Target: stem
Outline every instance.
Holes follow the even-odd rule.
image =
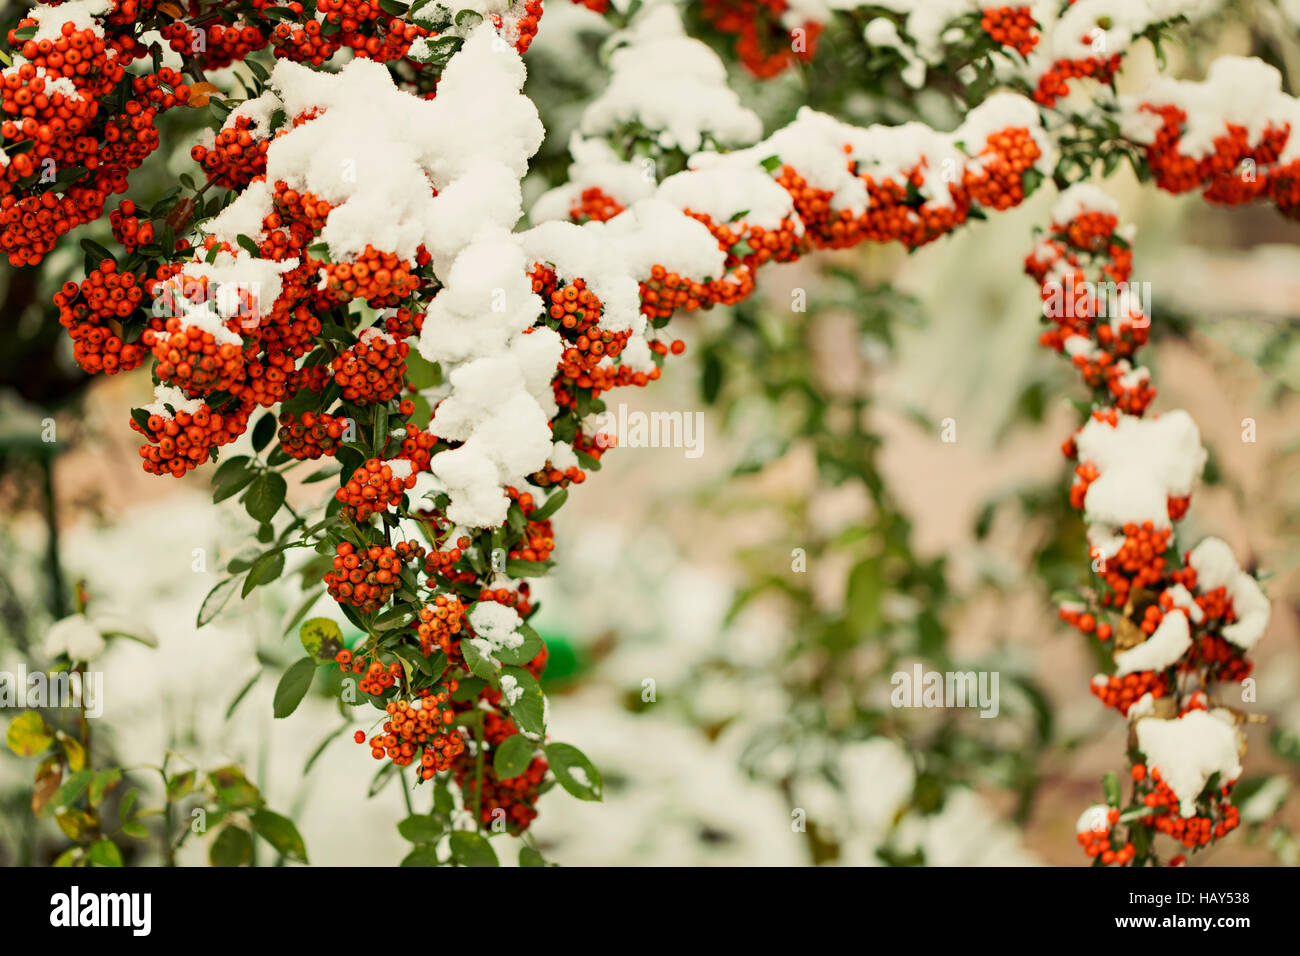
[[[42,484],[45,509],[44,514],[47,530],[47,567],[50,584],[50,611],[56,620],[67,616],[67,608],[60,554],[57,508],[53,478],[53,451],[41,455]]]

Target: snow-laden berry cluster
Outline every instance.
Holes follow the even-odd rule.
[[[1242,715],[1215,703],[1218,685],[1243,681],[1252,669],[1245,655],[1265,632],[1270,607],[1255,578],[1241,570],[1225,542],[1208,537],[1180,558],[1173,545],[1173,526],[1185,513],[1206,459],[1195,424],[1184,411],[1145,415],[1154,394],[1147,372],[1130,364],[1134,352],[1144,343],[1149,317],[1122,293],[1130,287],[1129,231],[1121,232],[1114,200],[1085,184],[1068,189],[1053,208],[1051,226],[1026,259],[1026,271],[1041,284],[1047,330],[1041,342],[1070,357],[1091,389],[1094,412],[1063,449],[1077,463],[1070,501],[1084,512],[1097,587],[1083,598],[1060,607],[1061,618],[1112,649],[1114,671],[1092,678],[1091,692],[1129,718],[1142,762],[1131,767],[1135,799],[1121,808],[1117,789],[1109,806],[1093,806],[1080,818],[1078,838],[1085,851],[1105,864],[1146,864],[1157,857],[1151,834],[1168,834],[1188,849],[1198,849],[1236,827],[1239,817],[1228,797],[1241,772]]]

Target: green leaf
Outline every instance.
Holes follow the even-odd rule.
[[[539,577],[548,574],[549,566],[542,562],[519,560],[506,560],[505,574],[514,579],[520,579],[530,577]]]
[[[562,743],[553,743],[545,746],[544,750],[550,768],[563,788],[577,798],[590,801],[598,801],[602,799],[602,781],[599,772],[586,756],[574,746]]]
[[[278,578],[283,572],[285,564],[284,552],[278,549],[262,555],[254,562],[247,575],[241,593],[241,597],[246,597],[252,590],[261,585],[270,583]]]
[[[91,846],[88,853],[89,859],[93,866],[104,867],[123,867],[123,862],[120,850],[112,840],[105,838],[98,841]]]
[[[89,799],[92,806],[97,806],[102,800],[104,796],[121,778],[122,774],[119,768],[110,768],[95,773],[89,788]]]
[[[443,825],[432,815],[420,815],[412,814],[398,824],[398,831],[404,839],[415,844],[431,844],[437,841],[443,832]]]
[[[96,266],[105,259],[115,261],[114,255],[105,247],[89,239],[81,239],[80,245],[87,257],[94,256]]]
[[[415,609],[408,605],[398,605],[381,614],[374,620],[373,625],[375,631],[385,631],[404,627],[413,621],[417,613]]]
[[[539,852],[533,848],[528,846],[524,846],[520,849],[519,858],[519,867],[546,867],[545,861]]]
[[[309,772],[319,758],[333,741],[339,737],[342,733],[348,729],[349,725],[344,724],[326,736],[316,748],[309,757],[304,766],[303,771],[304,776]]]
[[[335,477],[339,474],[341,469],[338,465],[327,465],[314,472],[302,481],[304,484],[324,481]]]
[[[470,831],[455,831],[450,838],[450,848],[455,860],[463,866],[472,867],[497,867],[499,863],[495,853],[488,841],[477,833]]]
[[[61,731],[56,731],[56,737],[64,754],[69,769],[73,771],[80,771],[85,767],[86,759],[86,752],[84,747],[77,739],[66,734]]]
[[[407,366],[406,383],[420,390],[436,387],[442,383],[442,373],[440,365],[429,361],[413,349],[406,358]]]
[[[308,863],[304,842],[294,823],[286,817],[263,808],[252,815],[251,822],[255,832],[269,843],[284,857],[303,863]]]
[[[535,745],[521,734],[514,734],[499,744],[494,755],[493,768],[498,778],[504,780],[513,778],[524,772],[532,762]]]
[[[524,640],[518,647],[511,649],[503,649],[497,652],[496,657],[503,665],[525,665],[539,654],[544,646],[540,637],[530,627],[526,632],[523,625],[520,629],[524,636]]]
[[[205,598],[199,610],[197,618],[197,627],[202,627],[213,620],[218,615],[234,592],[239,579],[235,576],[219,582],[209,593]]]
[[[327,662],[334,661],[335,657],[344,647],[341,630],[338,624],[330,618],[319,617],[307,620],[301,626],[299,632],[300,642],[308,654],[314,659]]]
[[[277,423],[275,415],[271,413],[267,413],[260,418],[254,427],[251,438],[253,448],[259,452],[265,449],[277,432]]]
[[[528,671],[519,666],[507,666],[500,671],[499,679],[512,676],[522,692],[513,703],[507,703],[510,713],[521,730],[537,735],[544,733],[544,697],[538,680]]]
[[[1119,807],[1121,802],[1121,795],[1119,783],[1115,773],[1111,772],[1106,774],[1103,780],[1103,786],[1106,799],[1108,805],[1114,807]]]
[[[255,520],[262,523],[270,521],[285,501],[287,486],[285,479],[277,473],[269,472],[260,475],[252,482],[244,499],[244,503],[247,513]]]
[[[56,822],[61,830],[71,839],[77,842],[88,842],[96,829],[96,821],[91,815],[80,809],[69,809],[61,813],[56,814]]]
[[[83,848],[78,846],[73,846],[66,850],[55,859],[51,866],[58,868],[78,866],[81,857],[84,852]]]
[[[225,714],[225,719],[229,720],[239,705],[262,677],[260,670],[252,676],[234,697],[228,707]]]
[[[528,516],[529,520],[539,522],[551,517],[564,503],[568,496],[568,490],[563,487],[552,492],[547,498],[544,504],[537,508]]]
[[[288,668],[276,688],[273,704],[274,715],[277,719],[287,717],[296,710],[312,684],[317,668],[317,662],[310,657],[304,657]]]
[[[84,769],[77,772],[65,780],[50,802],[53,808],[71,807],[88,788],[93,781],[94,775],[93,771]]]
[[[418,846],[400,862],[400,867],[438,867],[441,862],[434,847],[428,846]]]
[[[168,798],[174,802],[192,792],[197,779],[197,772],[192,769],[175,774],[167,779],[165,786]]]
[[[850,573],[847,587],[846,612],[855,632],[866,638],[876,637],[883,621],[883,600],[885,595],[886,585],[880,559],[875,556],[859,562]]]
[[[446,64],[463,43],[463,38],[456,36],[441,36],[428,42],[425,47],[427,53],[421,60],[407,54],[410,58],[420,62],[441,66]]]
[[[237,236],[237,243],[253,258],[260,258],[260,252],[258,244],[251,238],[245,235],[241,234]]]
[[[457,690],[452,694],[451,699],[458,702],[463,702],[475,699],[483,688],[487,686],[487,682],[479,678],[467,678],[460,681]]]
[[[258,790],[245,776],[239,767],[232,765],[209,772],[208,779],[216,790],[221,801],[235,808],[242,808],[259,805],[262,799]]]
[[[27,711],[18,715],[10,722],[6,736],[7,743],[12,751],[21,757],[31,757],[48,749],[54,743],[54,738],[40,713],[33,711]]]
[[[495,668],[490,659],[483,656],[470,640],[462,640],[460,644],[463,657],[472,674],[488,682],[495,684],[496,673]]]
[[[219,832],[209,849],[209,864],[215,867],[239,867],[251,864],[253,856],[253,843],[251,835],[241,825],[227,824]]]

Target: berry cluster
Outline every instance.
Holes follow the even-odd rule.
[[[1143,103],[1140,110],[1158,119],[1159,126],[1150,143],[1145,146],[1145,157],[1158,187],[1176,194],[1200,189],[1206,201],[1224,205],[1241,205],[1257,201],[1272,201],[1284,215],[1300,219],[1300,158],[1281,161],[1293,131],[1286,121],[1270,122],[1255,136],[1244,126],[1225,122],[1222,133],[1214,137],[1208,149],[1189,154],[1183,152],[1183,140],[1189,117],[1185,110],[1175,105]]]
[[[217,133],[211,146],[196,144],[191,150],[191,157],[201,165],[208,180],[229,189],[242,189],[266,172],[266,156],[270,140],[254,136],[256,130],[253,122],[248,116],[236,116],[233,123],[223,128]]]
[[[466,608],[456,596],[437,595],[432,603],[420,609],[417,630],[421,647],[427,657],[436,649],[440,649],[450,658],[458,657],[460,635],[466,626],[465,622]],[[452,561],[459,560],[458,553]]]
[[[345,540],[337,545],[332,570],[323,577],[330,595],[338,602],[351,605],[364,613],[373,612],[387,602],[397,587],[401,570],[410,563],[423,560],[424,547],[401,541],[395,547],[375,545],[360,549]]]
[[[405,492],[414,486],[416,478],[415,470],[409,461],[398,459],[387,461],[371,458],[354,471],[349,479],[334,495],[343,506],[342,513],[359,523],[365,523],[372,515],[399,504]]]
[[[160,32],[172,50],[183,55],[193,56],[205,70],[219,70],[241,61],[250,53],[265,48],[270,38],[257,26],[246,23],[225,24],[221,22],[191,26],[180,19],[164,26]],[[200,3],[190,0],[189,6],[191,16],[201,15]]]
[[[154,226],[146,219],[143,223],[138,216],[135,204],[129,200],[123,200],[117,209],[110,212],[110,223],[114,238],[130,252],[140,247],[152,244],[154,240]]]
[[[1184,848],[1195,850],[1207,846],[1212,840],[1221,838],[1238,827],[1240,820],[1239,810],[1227,800],[1235,781],[1228,781],[1206,800],[1206,813],[1183,816],[1180,812],[1180,801],[1162,778],[1159,768],[1139,763],[1131,767],[1131,776],[1136,785],[1141,803],[1155,812],[1143,818],[1144,823],[1180,842]]]
[[[1090,692],[1133,722],[1140,753],[1146,721],[1173,722],[1194,710],[1217,712],[1197,733],[1237,740],[1236,732],[1218,722],[1231,719],[1228,711],[1212,704],[1215,685],[1249,675],[1231,587],[1253,606],[1266,603],[1251,577],[1232,569],[1211,538],[1209,558],[1194,549],[1181,557],[1172,549],[1173,524],[1185,515],[1191,502],[1172,463],[1187,452],[1148,447],[1130,437],[1124,461],[1113,453],[1121,437],[1158,434],[1140,431],[1143,416],[1155,395],[1145,371],[1130,364],[1134,353],[1147,339],[1147,318],[1131,300],[1109,309],[1099,288],[1129,282],[1131,255],[1110,199],[1088,186],[1076,186],[1063,195],[1052,215],[1051,227],[1025,261],[1025,271],[1040,283],[1049,330],[1040,338],[1043,345],[1068,355],[1093,395],[1094,409],[1085,428],[1062,445],[1066,456],[1076,461],[1069,502],[1089,519],[1093,566],[1101,590],[1086,601],[1060,607],[1061,619],[1112,648],[1117,672],[1092,678]],[[1233,780],[1219,779],[1217,793],[1203,786],[1195,814],[1184,815],[1159,766],[1150,761],[1133,766],[1134,806],[1122,812],[1129,839],[1121,844],[1114,831],[1122,816],[1119,807],[1093,807],[1080,820],[1079,843],[1103,864],[1145,864],[1155,860],[1154,834],[1168,835],[1188,849],[1200,849],[1237,826],[1237,810],[1226,801]],[[1117,521],[1111,489],[1094,499],[1093,491],[1114,468],[1126,469],[1121,512],[1139,495],[1145,503],[1142,520]],[[1220,744],[1212,759],[1235,775],[1231,744]],[[1211,567],[1214,587],[1199,587],[1198,560]],[[1180,759],[1166,747],[1159,759]],[[1194,452],[1189,460],[1200,471]],[[1175,732],[1162,724],[1156,731]]]
[[[224,414],[213,410],[206,402],[191,400],[148,410],[148,417],[143,424],[132,418],[131,427],[145,436],[148,443],[140,446],[139,451],[145,471],[153,474],[180,477],[207,461],[213,448],[232,442],[247,428],[251,407],[236,404]]]
[[[815,54],[817,43],[823,28],[821,23],[811,21],[792,28],[786,27],[790,5],[787,0],[704,0],[701,13],[717,31],[736,36],[735,52],[745,67],[756,77],[766,79],[777,75],[797,62],[809,62]]]
[[[278,436],[281,448],[292,458],[313,460],[332,455],[342,442],[347,431],[347,420],[325,413],[308,412],[297,415],[291,412],[285,412],[280,415]]]
[[[243,377],[244,366],[241,339],[209,315],[205,315],[206,321],[197,318],[194,312],[182,318],[174,316],[167,319],[162,333],[147,328],[142,335],[142,342],[151,347],[157,362],[155,373],[159,379],[190,392],[205,393],[228,390]]]
[[[0,144],[9,160],[0,167],[0,245],[14,266],[38,264],[63,233],[101,216],[109,195],[126,191],[127,173],[139,166],[158,145],[156,121],[160,113],[189,101],[189,89],[178,72],[164,66],[151,74],[133,77],[122,91],[128,63],[147,52],[129,32],[110,34],[102,24],[69,19],[54,30],[28,16],[9,32],[9,42],[19,58],[0,74]],[[110,25],[123,8],[115,4],[106,20]],[[55,8],[43,8],[40,20],[52,18]]]
[[[987,8],[982,11],[980,24],[982,29],[992,40],[1000,45],[1014,49],[1023,56],[1028,56],[1036,46],[1040,38],[1039,27],[1028,6],[1004,6]]]
[[[361,405],[385,403],[397,396],[403,389],[406,370],[405,358],[409,353],[409,344],[400,342],[377,330],[371,329],[363,333],[358,343],[340,353],[331,363],[335,383],[341,387],[344,399]]]
[[[436,693],[424,688],[412,701],[400,700],[388,702],[384,708],[389,717],[382,726],[382,732],[370,738],[371,755],[378,760],[388,758],[399,767],[410,766],[419,757],[421,779],[429,780],[438,772],[449,770],[455,760],[466,751],[464,736],[450,726],[456,717],[453,709],[444,706],[456,685],[452,680],[447,688]],[[365,742],[364,732],[358,731],[357,743]]]
[[[1069,81],[1075,79],[1089,79],[1104,83],[1112,82],[1122,63],[1123,57],[1119,53],[1110,55],[1094,55],[1076,59],[1061,59],[1054,62],[1039,78],[1032,95],[1036,101],[1050,108],[1069,93]]]
[[[74,347],[74,357],[82,369],[89,373],[112,374],[137,368],[149,353],[150,346],[143,341],[143,332],[148,328],[157,332],[163,330],[163,320],[145,311],[142,303],[174,275],[178,267],[173,265],[159,265],[150,279],[127,270],[121,270],[113,260],[105,259],[80,283],[68,280],[52,298],[59,311],[59,322],[68,331]]]

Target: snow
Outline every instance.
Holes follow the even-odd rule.
[[[578,460],[571,445],[561,442],[554,442],[549,460],[552,466],[562,471],[578,466]]]
[[[1270,604],[1253,576],[1240,569],[1229,547],[1220,539],[1211,537],[1203,540],[1191,551],[1187,563],[1197,571],[1197,587],[1203,594],[1223,586],[1231,599],[1236,622],[1221,628],[1224,639],[1246,650],[1252,649],[1265,632],[1270,614]]]
[[[1116,676],[1122,677],[1128,674],[1146,671],[1161,671],[1173,665],[1192,645],[1187,615],[1177,609],[1165,615],[1156,629],[1143,643],[1115,655]]]
[[[54,40],[60,37],[63,24],[71,22],[77,31],[90,29],[99,37],[104,37],[104,31],[98,20],[110,12],[112,5],[110,0],[70,0],[55,6],[40,4],[27,11],[26,16],[37,21],[38,29],[32,40],[38,42],[45,40]]]
[[[480,601],[468,614],[469,623],[477,638],[486,642],[495,651],[517,648],[523,644],[524,638],[517,630],[522,621],[516,610],[494,601]]]
[[[1111,808],[1103,804],[1094,804],[1085,809],[1076,822],[1076,833],[1095,832],[1100,833],[1109,831],[1111,827],[1108,815]]]
[[[473,527],[493,527],[504,522],[509,503],[503,487],[519,482],[545,465],[552,448],[548,414],[527,389],[524,369],[516,357],[509,354],[493,358],[481,358],[458,367],[450,374],[451,394],[438,405],[429,430],[446,439],[465,442],[460,447],[433,455],[429,468],[445,486],[451,500],[446,515],[451,521]]]
[[[168,405],[178,413],[183,412],[192,415],[205,405],[204,401],[200,398],[189,399],[181,389],[172,386],[158,385],[154,389],[155,401],[141,408],[150,416],[156,415],[168,419],[173,417],[172,413],[167,410]]]
[[[1227,124],[1242,126],[1250,143],[1257,143],[1268,127],[1300,129],[1300,102],[1283,91],[1281,75],[1276,68],[1255,57],[1221,56],[1211,64],[1206,79],[1200,82],[1157,77],[1140,94],[1121,98],[1123,132],[1138,143],[1151,143],[1160,121],[1139,108],[1142,104],[1175,106],[1188,114],[1176,148],[1183,155],[1200,159],[1215,152],[1214,138],[1227,135]],[[1282,166],[1300,158],[1300,136],[1289,136],[1277,163]]]
[[[647,8],[621,37],[626,42],[610,56],[611,79],[608,88],[586,107],[579,127],[584,136],[606,136],[634,122],[658,134],[657,143],[665,149],[677,148],[690,154],[702,148],[706,135],[724,146],[752,143],[762,134],[761,122],[755,113],[741,106],[738,96],[726,86],[726,70],[720,59],[707,45],[684,35],[679,15],[673,6],[662,4]]]
[[[583,191],[595,187],[625,206],[654,194],[656,182],[652,160],[647,159],[623,161],[604,139],[586,139],[576,132],[570,137],[569,152],[574,162],[569,166],[567,182],[544,193],[534,204],[529,214],[533,223],[568,219],[572,208],[579,200]]]
[[[533,291],[526,272],[531,266],[518,242],[501,228],[484,227],[475,240],[466,244],[443,274],[445,286],[430,302],[417,349],[429,361],[450,365],[494,356],[504,351],[511,338],[532,326],[543,310],[543,302]]]
[[[868,22],[862,33],[866,41],[871,47],[895,49],[902,57],[906,64],[900,75],[906,85],[913,88],[919,88],[924,84],[927,68],[926,61],[913,50],[902,38],[895,23],[890,18],[878,17]]]
[[[1128,718],[1130,724],[1135,723],[1139,718],[1155,715],[1155,697],[1151,692],[1147,692],[1133,704],[1129,707]],[[1108,682],[1104,675],[1101,675],[1100,686],[1105,686]]]
[[[257,140],[266,138],[271,133],[271,121],[275,111],[282,108],[282,103],[273,91],[268,90],[257,97],[249,99],[233,110],[222,125],[222,130],[233,128],[239,119],[246,118],[251,121],[250,135]]]
[[[383,465],[388,466],[393,477],[401,481],[405,481],[411,474],[413,469],[413,464],[409,459],[390,459],[383,461]]]
[[[445,202],[433,192],[447,189],[460,177],[476,170],[479,184],[494,174],[484,168],[495,163],[521,177],[544,135],[535,106],[519,92],[524,79],[523,63],[512,49],[494,50],[495,30],[483,23],[470,36],[444,72],[436,100],[426,100],[397,89],[386,67],[369,59],[355,58],[336,73],[318,72],[288,60],[279,60],[270,81],[290,118],[314,108],[322,114],[274,139],[268,149],[266,183],[282,181],[298,191],[310,191],[334,206],[321,235],[335,261],[350,261],[368,245],[411,260],[422,243],[449,259],[447,227],[450,222],[502,221],[509,227],[520,215],[510,191],[502,201],[497,174],[491,190],[477,193],[479,204],[469,201],[466,190],[457,191]],[[260,237],[262,218],[271,211],[271,189],[266,184],[245,191],[208,227],[213,234],[234,244],[238,234]]]
[[[99,628],[83,614],[75,614],[61,619],[50,626],[44,644],[44,652],[49,657],[54,657],[65,652],[71,660],[88,662],[98,658],[104,651],[106,644]]]
[[[1196,603],[1191,593],[1182,584],[1175,584],[1165,590],[1165,594],[1171,598],[1175,607],[1183,609],[1193,623],[1200,623],[1204,618],[1204,612]]]
[[[1116,427],[1092,417],[1075,437],[1080,462],[1092,462],[1101,474],[1088,488],[1084,501],[1085,518],[1092,525],[1099,525],[1098,532],[1106,533],[1131,522],[1140,524],[1149,520],[1156,529],[1170,528],[1167,506],[1167,498],[1188,496],[1207,459],[1196,425],[1186,412],[1177,409],[1152,419],[1120,415]]]
[[[228,329],[223,322],[222,318],[212,311],[210,303],[206,302],[198,305],[190,305],[185,308],[182,324],[187,327],[195,327],[212,335],[214,341],[217,345],[230,344],[237,346],[242,346],[243,342],[242,338]]]
[[[500,690],[506,702],[507,706],[512,706],[524,695],[524,690],[518,683],[517,679],[513,675],[505,674],[500,679]]]
[[[1096,57],[1106,58],[1124,52],[1131,44],[1135,36],[1156,20],[1146,0],[1079,0],[1063,13],[1050,36],[1050,51],[1053,58],[1078,61]]]
[[[1085,213],[1097,212],[1118,217],[1120,209],[1118,201],[1098,187],[1089,183],[1077,183],[1064,190],[1050,211],[1050,220],[1054,225],[1063,226]]]
[[[803,106],[794,121],[752,147],[720,156],[703,153],[691,158],[689,164],[694,170],[748,163],[756,167],[773,155],[784,165],[792,166],[813,188],[833,194],[830,203],[833,210],[847,209],[857,216],[866,210],[868,199],[865,183],[848,168],[851,161],[877,181],[889,178],[902,185],[912,169],[920,166],[923,179],[919,192],[928,202],[944,208],[953,202],[950,186],[961,182],[963,169],[980,162],[978,154],[991,134],[1010,128],[1027,128],[1043,155],[1034,164],[1041,171],[1050,171],[1055,153],[1032,102],[1015,93],[996,93],[968,113],[960,127],[951,133],[940,133],[917,121],[899,126],[872,125],[863,129],[848,125],[827,114]]]
[[[717,224],[727,224],[737,217],[745,224],[771,230],[779,228],[783,220],[798,220],[790,194],[754,164],[732,161],[724,160],[704,168],[685,171],[666,178],[657,190],[657,197],[680,209],[708,215]],[[796,232],[803,232],[800,223]]]
[[[1196,813],[1196,799],[1214,774],[1219,774],[1219,785],[1223,786],[1238,779],[1242,771],[1239,759],[1240,736],[1229,715],[1193,710],[1176,719],[1163,720],[1147,716],[1136,723],[1138,749],[1146,755],[1150,768],[1159,770],[1162,778],[1178,798],[1182,817],[1190,817]]]
[[[258,258],[232,242],[233,252],[222,251],[216,255],[211,263],[206,261],[206,255],[186,264],[182,274],[170,280],[173,287],[183,288],[185,277],[208,279],[209,293],[208,301],[216,307],[217,314],[223,319],[239,318],[247,319],[250,306],[258,315],[270,313],[273,304],[279,297],[283,289],[282,276],[298,267],[300,261],[295,257],[280,261]]]

